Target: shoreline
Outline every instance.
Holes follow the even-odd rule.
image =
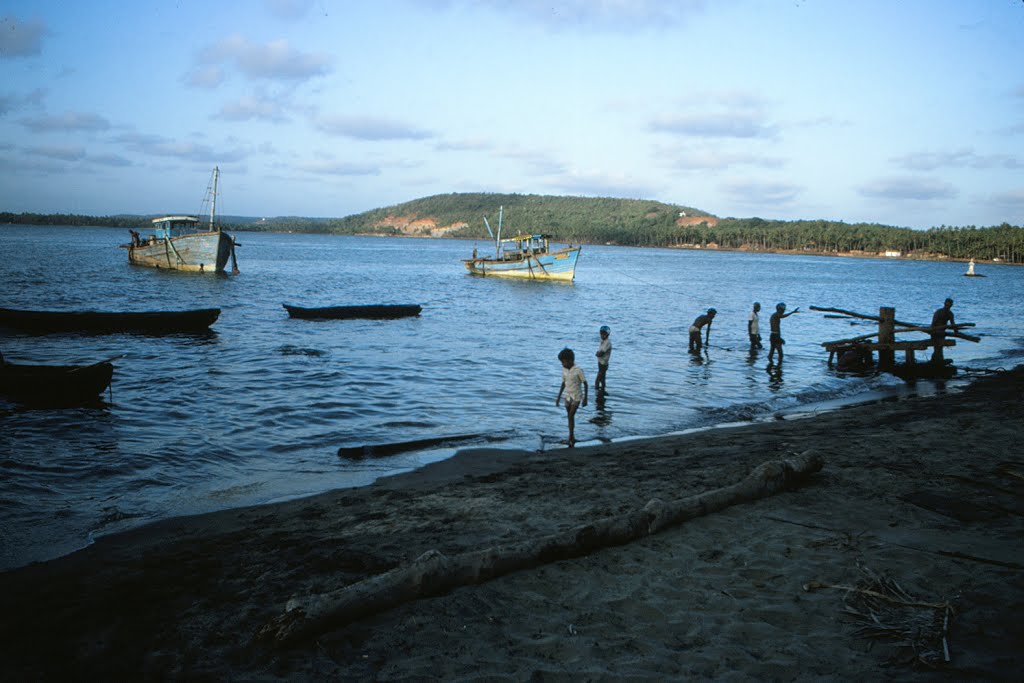
[[[597,447],[636,441],[684,436],[712,430],[728,429],[783,420],[805,419],[836,410],[883,401],[902,401],[918,396],[918,389],[902,382],[893,386],[868,388],[861,392],[832,398],[818,399],[788,407],[769,409],[751,418],[709,423],[662,432],[621,435],[611,439],[594,438],[576,443],[578,447]],[[57,560],[90,547],[102,539],[173,519],[276,504],[305,499],[331,492],[372,486],[376,480],[415,471],[452,457],[465,448],[457,446],[445,446],[437,448],[424,448],[414,452],[425,455],[425,464],[413,465],[401,472],[379,475],[373,480],[364,480],[346,485],[334,484],[327,488],[320,488],[242,502],[226,507],[176,511],[159,517],[141,518],[131,525],[104,531],[88,531],[74,542],[68,541],[61,544],[63,551],[41,559],[23,560],[21,564],[0,566],[0,573],[39,563]],[[525,443],[531,439],[521,436],[507,441],[484,439],[477,445],[468,445],[468,449],[484,449],[493,448],[512,451],[555,453],[565,450],[565,445],[559,441],[542,441],[536,450]],[[940,388],[932,387],[931,391],[941,393],[962,391],[977,375],[970,378],[961,375],[945,381]],[[379,460],[369,456],[368,461]]]
[[[804,417],[550,451],[466,449],[449,458],[354,489],[342,489],[279,503],[166,520],[111,536],[68,556],[0,574],[4,669],[16,679],[103,677],[318,679],[528,678],[579,679],[750,678],[900,680],[1015,679],[1024,664],[1020,612],[1024,605],[1024,462],[1016,455],[1024,420],[1024,366],[974,381],[957,393],[861,404]],[[801,488],[722,510],[638,541],[535,567],[433,597],[412,601],[282,649],[269,646],[256,635],[296,597],[327,594],[410,563],[432,549],[448,556],[544,536],[636,510],[652,499],[673,500],[734,484],[763,462],[811,450],[822,456],[825,468]],[[891,578],[922,603],[951,603],[950,660],[931,668],[904,662],[908,652],[884,640],[858,638],[859,623],[844,614],[846,591],[806,585],[855,586],[866,571]]]

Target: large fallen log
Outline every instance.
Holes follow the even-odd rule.
[[[435,550],[427,551],[412,563],[328,593],[292,598],[284,612],[261,629],[259,638],[283,647],[416,599],[442,594],[461,586],[484,582],[513,572],[557,561],[579,557],[603,548],[622,545],[730,506],[763,498],[798,486],[822,467],[821,457],[808,451],[789,459],[764,462],[736,484],[675,501],[650,500],[643,508],[621,516],[609,517],[559,533],[448,557]]]

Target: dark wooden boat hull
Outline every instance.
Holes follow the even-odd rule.
[[[220,308],[178,311],[130,312],[97,312],[93,311],[73,312],[32,311],[0,308],[0,326],[36,333],[69,332],[104,333],[131,332],[149,334],[162,334],[205,331],[219,316]]]
[[[311,319],[391,319],[418,316],[423,309],[420,305],[378,305],[342,306],[311,308],[282,304],[292,318]]]
[[[898,364],[893,368],[891,372],[905,381],[910,382],[920,379],[927,379],[938,380],[949,379],[953,377],[957,374],[957,368],[949,363],[943,363],[923,362],[925,363]]]
[[[0,395],[19,403],[34,405],[61,406],[80,404],[97,400],[99,395],[109,386],[112,378],[113,366],[110,362],[103,362],[92,365],[78,366],[28,365],[5,363],[0,366]]]

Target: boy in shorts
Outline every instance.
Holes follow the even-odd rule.
[[[576,442],[574,433],[575,415],[579,406],[586,406],[588,398],[588,385],[582,369],[575,365],[575,354],[570,348],[564,348],[557,356],[562,365],[562,383],[554,405],[559,406],[564,391],[565,397],[565,406],[567,414],[569,434],[567,445],[572,448]]]
[[[610,339],[610,328],[607,326],[600,326],[599,335],[601,340],[596,354],[598,365],[598,370],[597,377],[595,381],[595,391],[600,394],[606,391],[606,374],[608,369],[612,347]]]

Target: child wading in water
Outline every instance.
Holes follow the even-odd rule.
[[[575,354],[570,348],[564,348],[557,356],[563,367],[562,374],[563,379],[554,405],[559,406],[564,391],[569,433],[568,446],[573,447],[576,441],[574,433],[575,415],[580,405],[586,406],[588,399],[588,385],[582,369],[575,365]]]
[[[611,329],[607,326],[600,326],[599,335],[601,340],[596,354],[598,365],[598,369],[597,376],[595,380],[595,391],[600,394],[605,392],[606,388],[606,374],[608,369],[612,347],[609,337]]]

